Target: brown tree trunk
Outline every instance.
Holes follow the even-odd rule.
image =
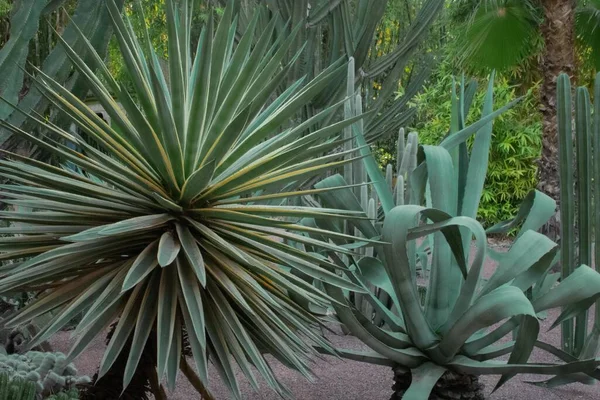
[[[541,65],[543,80],[540,91],[541,96],[540,107],[543,118],[543,126],[542,153],[538,165],[538,189],[559,202],[559,162],[557,138],[556,111],[556,79],[561,72],[567,73],[570,77],[574,77],[575,69],[574,44],[575,35],[574,28],[575,0],[541,0],[544,13],[544,20],[541,26],[541,32],[545,43]],[[554,239],[559,235],[560,216],[556,214],[544,229],[545,234]]]

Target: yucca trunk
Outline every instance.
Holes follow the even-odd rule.
[[[458,374],[453,372],[447,371],[438,381],[434,387],[429,397],[430,400],[484,400],[484,395],[483,391],[484,386],[479,380],[477,376],[471,375]],[[412,377],[411,373],[395,367],[394,372],[394,384],[392,388],[394,392],[390,400],[401,400],[408,389],[412,381]]]
[[[543,117],[543,126],[542,153],[538,165],[538,174],[539,178],[538,189],[559,202],[559,164],[557,140],[556,107],[556,79],[561,72],[565,72],[572,78],[574,71],[574,24],[575,0],[541,0],[544,12],[544,20],[541,26],[541,32],[545,43],[541,65],[543,80],[540,92],[541,97],[540,106]],[[556,214],[548,223],[544,233],[550,237],[557,237],[559,232],[559,221]]]

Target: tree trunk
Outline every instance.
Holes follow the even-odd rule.
[[[538,164],[538,189],[559,202],[559,162],[557,138],[556,101],[556,79],[561,72],[567,73],[572,78],[575,70],[574,43],[574,28],[575,0],[541,0],[544,13],[544,20],[541,26],[541,31],[545,44],[542,57],[541,67],[543,80],[540,92],[541,97],[540,108],[543,118],[542,154]],[[559,235],[560,219],[558,213],[557,212],[542,231],[551,238],[556,239]]]
[[[484,400],[484,392],[483,394],[484,385],[480,383],[477,376],[471,375],[458,374],[448,370],[438,381],[431,392],[429,399],[432,400]],[[411,383],[412,379],[410,372],[405,372],[400,369],[394,369],[394,385],[392,388],[394,392],[390,400],[401,400]]]

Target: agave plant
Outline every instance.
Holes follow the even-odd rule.
[[[449,370],[454,376],[502,375],[496,389],[518,373],[554,375],[559,380],[579,374],[600,380],[600,360],[593,355],[580,360],[538,339],[540,326],[537,314],[558,306],[564,310],[552,326],[556,327],[586,309],[600,294],[600,274],[582,264],[556,286],[559,275],[548,272],[558,259],[558,246],[537,231],[553,214],[556,203],[549,197],[535,190],[526,198],[518,215],[514,220],[489,228],[487,232],[500,232],[521,227],[508,253],[493,253],[488,249],[486,231],[475,218],[484,183],[492,131],[493,80],[490,81],[481,120],[469,127],[464,127],[465,99],[463,90],[457,97],[453,92],[453,123],[449,134],[439,146],[420,146],[417,166],[410,177],[412,204],[388,207],[394,202],[389,188],[375,185],[385,213],[382,229],[368,220],[354,220],[349,223],[367,238],[380,237],[387,245],[375,245],[373,256],[343,258],[330,251],[325,253],[340,266],[354,266],[351,279],[364,288],[374,313],[366,314],[351,306],[348,293],[325,282],[325,291],[336,300],[333,304],[338,317],[347,329],[372,349],[368,353],[338,349],[347,358],[391,366],[412,376],[412,382],[407,389],[397,380],[397,397],[414,400],[428,399],[438,380]],[[324,206],[359,211],[363,208],[350,188],[346,188],[335,193],[322,193],[318,196]],[[568,362],[557,364],[527,363],[535,346]],[[418,260],[430,269],[425,298],[420,295],[416,267]],[[419,260],[414,250],[416,240],[432,236],[429,258]],[[482,279],[483,266],[488,255],[499,261],[495,273],[487,280]],[[322,188],[344,186],[344,179],[337,174],[320,182],[316,186]],[[326,219],[304,221],[308,225],[335,228]],[[385,181],[379,170],[366,165],[374,182]],[[389,295],[390,303],[384,303],[369,287],[377,288]],[[470,153],[462,144],[473,131],[477,131]],[[452,393],[442,382],[442,398],[458,398],[462,393]],[[359,122],[353,126],[360,143],[362,134]],[[347,247],[350,242],[334,237],[335,244]],[[476,391],[481,389],[468,380],[470,386],[461,389]],[[355,108],[360,112],[361,100],[357,95]],[[513,332],[512,341],[501,340]],[[509,354],[507,362],[497,359]],[[476,252],[470,257],[471,242]],[[386,323],[382,326],[376,322],[380,319]]]
[[[310,344],[330,347],[314,329],[320,321],[293,298],[327,307],[330,298],[291,272],[295,271],[343,289],[362,290],[340,274],[338,265],[286,245],[281,237],[346,254],[351,250],[297,234],[308,230],[329,237],[348,237],[294,223],[304,217],[335,219],[359,217],[354,212],[287,206],[286,198],[322,191],[296,189],[305,179],[344,164],[345,153],[326,155],[342,144],[341,130],[361,117],[357,116],[312,130],[312,126],[337,113],[342,103],[327,108],[297,126],[287,120],[347,68],[341,59],[309,82],[299,79],[273,101],[272,94],[285,80],[295,58],[282,64],[301,26],[271,44],[276,18],[263,30],[257,31],[258,12],[237,42],[232,7],[227,7],[216,28],[211,17],[202,31],[195,53],[190,48],[192,1],[166,1],[169,53],[167,74],[147,37],[136,38],[129,20],[121,16],[113,0],[106,2],[115,34],[135,90],[131,94],[112,78],[104,62],[81,32],[91,64],[86,64],[79,53],[62,40],[66,52],[114,123],[109,126],[66,88],[38,69],[35,81],[51,103],[70,118],[97,146],[91,144],[34,113],[28,116],[48,134],[41,139],[6,122],[3,127],[57,156],[67,165],[60,167],[10,154],[0,162],[0,177],[11,181],[1,187],[5,202],[19,208],[0,213],[2,220],[19,223],[2,229],[0,258],[8,262],[1,267],[0,292],[32,290],[44,295],[7,321],[11,326],[52,311],[52,321],[43,327],[31,345],[47,339],[83,311],[83,317],[73,333],[78,338],[68,356],[68,362],[85,350],[93,338],[119,319],[101,362],[99,376],[106,374],[130,339],[123,386],[130,382],[146,344],[155,349],[155,386],[165,375],[169,387],[174,388],[179,366],[203,396],[208,397],[207,359],[211,361],[236,397],[241,397],[233,364],[237,365],[253,386],[258,387],[256,372],[283,397],[290,394],[278,382],[262,354],[269,353],[284,364],[309,377],[308,359],[315,351]],[[184,332],[192,349],[197,376],[181,356]],[[136,14],[144,16],[138,1]]]

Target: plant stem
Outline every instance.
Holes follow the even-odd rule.
[[[147,367],[148,369],[148,375],[151,388],[156,400],[167,400],[167,395],[159,381],[157,373],[156,368],[151,367]]]
[[[192,385],[201,395],[201,399],[206,400],[216,400],[215,398],[204,385],[202,381],[194,371],[185,358],[186,357],[182,357],[180,363],[180,369]]]

